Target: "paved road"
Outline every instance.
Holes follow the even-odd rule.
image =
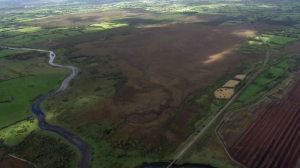
[[[267,64],[269,60],[270,52],[269,53],[269,48],[266,42],[256,30],[249,20],[248,19],[244,14],[242,10],[238,7],[237,7],[238,9],[245,18],[245,19],[251,27],[258,37],[262,40],[266,47],[267,52],[266,56],[262,65],[252,76],[248,81],[246,85],[235,94],[229,101],[217,114],[202,130],[202,131],[198,133],[188,145],[179,153],[169,165],[167,168],[173,167],[171,166],[189,149],[198,139],[207,129],[226,109],[230,106],[245,88],[263,71]]]
[[[81,152],[82,157],[79,166],[82,168],[88,168],[90,167],[91,155],[91,149],[90,147],[85,141],[74,134],[65,129],[61,127],[49,124],[46,120],[46,118],[44,114],[41,109],[40,104],[47,99],[54,96],[59,93],[63,91],[67,88],[68,84],[71,80],[71,79],[75,77],[78,72],[78,70],[76,67],[70,66],[61,65],[53,63],[54,60],[56,56],[54,52],[52,51],[42,50],[38,49],[20,48],[14,48],[10,47],[0,46],[0,48],[5,48],[15,50],[27,50],[43,52],[48,52],[50,58],[48,63],[52,66],[71,69],[72,70],[72,74],[65,79],[58,90],[40,99],[32,105],[31,109],[35,114],[39,121],[39,128],[54,132],[60,135],[66,139],[69,142],[77,147]]]

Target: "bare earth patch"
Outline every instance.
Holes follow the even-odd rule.
[[[234,94],[234,89],[224,88],[220,88],[218,89],[214,92],[214,93],[217,99],[218,98],[223,99],[227,99],[231,98]]]
[[[255,32],[251,29],[248,29],[248,23],[244,23],[242,24],[234,26],[239,29],[234,30],[233,33],[233,34],[245,37],[256,37],[256,36]]]
[[[297,41],[293,43],[294,44],[289,45],[284,48],[284,51],[293,53],[299,51],[300,51],[300,41]]]
[[[239,74],[235,76],[236,79],[240,79],[241,80],[245,79],[246,75],[242,74]]]
[[[240,83],[240,81],[232,80],[230,80],[221,87],[234,87]]]

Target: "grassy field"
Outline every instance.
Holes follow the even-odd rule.
[[[227,26],[236,25],[244,23],[244,21],[241,21],[232,20],[225,22],[219,25],[222,26]]]
[[[42,30],[42,28],[40,27],[29,27],[27,28],[20,29],[17,31],[24,33],[29,33],[38,32]]]
[[[285,68],[285,69],[290,67],[293,65],[290,65],[294,63],[294,60],[290,59],[287,59],[277,64],[276,66],[283,68]]]
[[[63,74],[53,74],[49,75],[42,75],[23,77],[6,81],[0,83],[1,98],[4,100],[3,103],[0,103],[1,112],[0,123],[0,127],[2,127],[13,123],[19,120],[21,120],[29,116],[34,115],[30,112],[30,106],[33,101],[42,96],[47,94],[49,91],[57,89],[59,86],[58,81],[63,80],[66,76]]]
[[[281,76],[286,72],[286,70],[281,68],[272,67],[266,72],[269,73],[270,73],[276,77]]]
[[[0,130],[0,139],[3,139],[5,145],[12,146],[16,145],[24,140],[30,133],[38,128],[38,120],[33,117],[28,119],[27,119],[12,125],[6,128]]]
[[[3,57],[14,54],[17,54],[27,52],[29,51],[21,50],[13,50],[5,49],[1,49],[0,52],[0,58]]]
[[[0,51],[3,57],[0,60],[0,91],[0,108],[2,109],[1,114],[0,121],[0,128],[12,124],[16,122],[24,119],[30,116],[35,116],[31,111],[30,106],[37,98],[47,94],[49,91],[57,89],[62,81],[71,71],[60,68],[54,68],[48,65],[47,60],[48,56],[46,53],[17,50],[5,50]],[[30,129],[34,127],[30,124]],[[14,141],[10,142],[14,144]],[[8,136],[7,132],[5,135]]]
[[[268,42],[274,42],[278,44],[285,44],[289,42],[295,41],[298,39],[289,37],[276,36],[272,36],[274,37],[262,37]]]
[[[267,84],[273,80],[269,78],[267,78],[262,74],[261,74],[253,81],[258,85],[263,85]],[[249,89],[257,89],[254,87],[252,88],[252,87]],[[253,90],[255,91],[257,90]]]
[[[260,86],[254,85],[252,84],[248,86],[247,89],[244,90],[239,97],[238,100],[244,101],[248,101],[249,98],[252,98],[256,96],[258,92],[260,92],[263,88]]]
[[[229,109],[233,109],[239,107],[243,107],[241,106],[246,105],[258,99],[264,94],[275,86],[283,80],[285,78],[281,78],[286,74],[290,74],[291,73],[287,70],[290,68],[295,66],[295,60],[293,59],[287,58],[275,64],[275,66],[272,66],[267,69],[260,74],[253,82],[253,83],[248,86],[241,94],[237,99],[237,101],[232,104],[229,108]]]
[[[283,47],[281,45],[273,44],[268,44],[271,48],[276,49]]]
[[[103,22],[105,23],[98,23],[90,25],[92,27],[102,27],[104,29],[108,29],[117,27],[128,26],[128,24],[123,23],[125,24],[119,23],[109,23]]]
[[[4,55],[8,57],[4,57],[0,58],[0,81],[4,81],[21,77],[28,76],[42,75],[51,74],[64,74],[66,75],[71,73],[70,70],[65,69],[61,68],[56,68],[49,66],[47,61],[48,57],[47,53],[39,52],[26,52],[24,53],[19,53],[11,55]],[[57,59],[61,58],[58,55]],[[9,51],[13,51],[15,50],[11,50]]]
[[[259,41],[249,41],[249,44],[262,45],[263,43]]]

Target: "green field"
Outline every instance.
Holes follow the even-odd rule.
[[[262,74],[260,74],[254,81],[255,83],[259,85],[263,85],[267,84],[273,80],[269,78],[267,78]]]
[[[271,73],[276,77],[278,77],[282,75],[286,72],[286,70],[281,68],[272,67],[268,69],[267,73]]]
[[[29,33],[38,32],[44,30],[40,27],[30,27],[26,28],[17,30],[20,31],[18,32]]]
[[[283,47],[281,45],[273,44],[268,44],[271,48],[276,49],[281,48],[279,47]]]
[[[0,103],[1,114],[0,121],[0,128],[18,121],[30,116],[34,115],[30,110],[31,100],[36,100],[35,98],[45,95],[50,91],[58,88],[59,86],[58,81],[64,79],[66,75],[60,74],[51,74],[47,75],[29,76],[6,81],[0,83],[0,97],[7,101]],[[31,113],[25,113],[29,111]]]
[[[227,21],[219,25],[222,26],[227,26],[236,25],[244,23],[244,21],[243,21],[229,20],[231,21]]]
[[[3,49],[1,50],[0,48],[0,58],[3,57],[13,54],[16,54],[28,52],[29,51],[21,50],[15,50]]]
[[[249,44],[262,45],[263,43],[264,42],[258,41],[249,41]]]
[[[250,84],[241,94],[238,99],[239,100],[244,101],[248,101],[249,98],[254,97],[258,94],[257,93],[261,91],[262,90],[264,89],[260,86],[255,85],[251,84]]]
[[[274,42],[282,45],[283,44],[287,44],[285,43],[291,42],[297,40],[297,38],[286,37],[280,36],[273,36],[271,37],[262,37],[268,42]]]
[[[33,119],[31,120],[25,120],[17,123],[6,128],[0,130],[0,139],[2,139],[4,140],[4,144],[11,146],[15,145],[19,143],[30,133],[34,130],[38,128],[38,123],[37,119]]]
[[[74,36],[82,34],[81,32],[77,31],[63,31],[59,33],[65,34],[69,36]]]
[[[2,42],[7,43],[15,43],[13,42],[19,40],[23,39],[24,36],[23,35],[19,35],[21,36],[9,37],[1,39]]]
[[[127,26],[129,25],[125,23],[113,23],[103,22],[105,23],[95,24],[89,25],[92,27],[102,27],[104,29],[109,29],[118,27]]]
[[[57,33],[55,34],[51,34],[40,36],[44,39],[49,40],[53,40],[61,38],[63,38],[68,37],[62,34]]]
[[[283,68],[288,68],[292,66],[290,65],[294,63],[294,60],[291,59],[287,59],[277,64],[276,66]]]

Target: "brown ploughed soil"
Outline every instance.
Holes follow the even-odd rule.
[[[294,44],[289,45],[284,48],[284,51],[291,53],[293,53],[299,51],[300,51],[300,41],[297,41],[293,43]]]

